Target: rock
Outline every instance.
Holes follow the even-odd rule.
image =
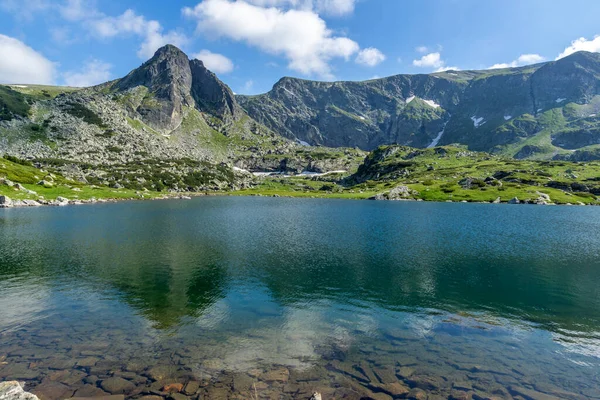
[[[73,395],[73,390],[67,386],[61,383],[57,382],[48,381],[42,383],[35,388],[32,392],[39,397],[40,400],[60,400],[64,399],[69,398]]]
[[[322,400],[322,397],[320,393],[316,392],[314,392],[309,400]]]
[[[255,380],[246,374],[240,373],[233,376],[233,387],[235,391],[242,392],[249,390],[255,382]]]
[[[46,180],[41,180],[36,184],[42,186],[46,188],[52,188],[54,186],[53,183]]]
[[[178,393],[182,391],[184,386],[182,383],[171,383],[164,386],[163,386],[162,390],[163,392],[172,393]]]
[[[501,203],[501,198],[500,197],[496,198],[493,202],[495,204],[497,204]]]
[[[169,400],[188,400],[188,397],[182,394],[178,393],[171,393],[168,397]]]
[[[0,185],[2,185],[12,187],[14,186],[14,183],[10,180],[7,178],[0,178]]]
[[[103,396],[82,397],[73,397],[68,400],[125,400],[125,396],[123,395],[105,395]],[[162,397],[158,399],[162,400]]]
[[[272,370],[262,375],[262,377],[261,377],[264,381],[271,382],[277,381],[278,382],[287,382],[289,378],[289,370],[286,368],[278,368],[280,369]]]
[[[76,390],[75,394],[74,392],[74,397],[86,398],[89,397],[108,396],[108,393],[93,385],[89,384],[88,384]]]
[[[200,387],[200,383],[196,381],[189,381],[185,386],[183,390],[183,391],[186,395],[191,396],[193,395],[197,392]]]
[[[508,388],[512,395],[519,395],[529,400],[559,400],[560,398],[548,394],[542,393],[537,391],[516,386],[512,386]]]
[[[520,202],[518,198],[516,197],[512,198],[512,199],[508,201],[508,204],[519,204]]]
[[[32,207],[37,207],[42,205],[38,202],[34,200],[22,200],[23,205],[25,206]]]
[[[13,201],[7,196],[2,195],[1,197],[0,195],[0,208],[5,208],[12,207],[13,205]]]
[[[399,382],[395,382],[393,383],[385,384],[378,387],[382,390],[393,397],[393,398],[397,398],[405,395],[409,393],[410,392],[410,388]]]
[[[135,385],[131,382],[119,377],[112,377],[102,381],[100,385],[102,389],[112,394],[127,394],[135,389]]]
[[[406,399],[413,400],[425,400],[429,399],[427,394],[424,390],[417,388],[411,390],[409,390],[411,391],[407,394]]]
[[[19,382],[15,381],[6,381],[0,383],[0,400],[39,400],[37,396],[31,393],[25,392]]]

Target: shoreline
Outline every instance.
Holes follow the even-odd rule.
[[[96,198],[79,200],[75,199],[58,198],[53,200],[10,200],[10,204],[4,204],[0,203],[0,209],[15,209],[47,207],[54,207],[92,205],[133,201],[180,200],[190,200],[196,197],[202,197],[211,196],[216,197],[220,196],[225,197],[251,197],[282,198],[305,199],[328,199],[366,201],[389,202],[416,202],[439,203],[458,203],[481,204],[527,205],[562,206],[599,206],[600,204],[570,203],[538,203],[528,200],[513,202],[513,200],[505,201],[495,201],[441,200],[431,200],[406,198],[394,199],[377,199],[373,196],[369,197],[358,197],[329,195],[317,196],[305,196],[303,192],[298,195],[292,195],[260,193],[216,192],[187,192],[185,193],[171,194],[153,197],[139,198]],[[0,200],[6,196],[0,196]]]

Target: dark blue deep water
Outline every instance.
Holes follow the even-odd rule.
[[[600,207],[558,207],[235,197],[207,197],[186,201],[154,201],[57,208],[0,210],[0,379],[21,379],[44,400],[119,392],[134,398],[152,394],[166,396],[165,384],[194,382],[184,394],[191,398],[307,398],[317,389],[325,399],[404,398],[426,393],[433,399],[462,394],[504,398],[600,398]],[[116,376],[122,388],[106,383]]]

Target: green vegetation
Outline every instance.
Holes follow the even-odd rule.
[[[72,102],[68,102],[65,111],[75,117],[83,119],[83,121],[89,124],[97,126],[101,128],[107,128],[100,117],[94,112],[80,103]]]
[[[0,86],[0,121],[5,120],[11,120],[14,116],[27,117],[30,109],[30,105],[27,101],[26,96],[6,86]]]
[[[499,201],[506,202],[516,197],[521,201],[530,202],[549,196],[549,202],[560,204],[600,204],[600,162],[576,163],[561,161],[538,161],[506,159],[485,153],[472,152],[460,147],[445,146],[432,149],[417,149],[399,146],[383,146],[369,154],[355,174],[308,177],[267,177],[256,187],[238,192],[236,194],[306,197],[326,197],[363,199],[386,193],[399,186],[406,186],[411,192],[409,199],[432,201],[448,201],[487,202]]]
[[[57,173],[51,168],[44,170],[36,168],[28,161],[9,156],[0,159],[0,179],[4,178],[21,185],[27,190],[19,189],[15,187],[0,183],[0,195],[5,195],[14,200],[23,200],[27,199],[38,200],[53,200],[60,196],[71,200],[110,199],[150,198],[161,196],[158,192],[148,191],[138,194],[135,190],[125,189],[115,189],[104,186],[91,185],[76,181],[70,180]],[[47,181],[47,185],[38,184],[43,180]]]

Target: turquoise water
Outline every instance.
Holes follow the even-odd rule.
[[[557,398],[600,398],[600,208],[588,207],[559,207],[265,198],[208,197],[185,201],[130,202],[77,207],[0,210],[0,379],[22,379],[45,400],[89,394],[124,393],[129,397],[157,394],[166,396],[164,385],[198,381],[199,389],[189,388],[186,395],[192,398],[308,398],[315,389],[328,398],[406,398],[422,390],[433,399],[464,393],[499,398],[526,398],[544,393]],[[132,385],[115,389],[105,382],[119,376]]]

